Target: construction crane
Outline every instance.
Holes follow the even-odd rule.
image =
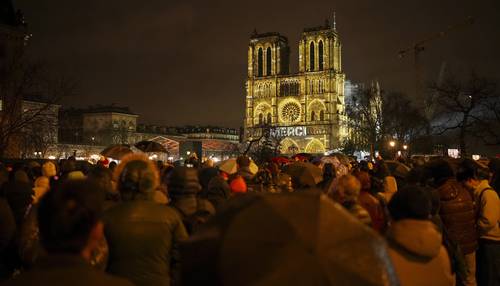
[[[475,22],[474,18],[469,16],[465,20],[454,25],[449,26],[446,30],[436,33],[424,39],[417,42],[406,48],[399,51],[398,54],[399,58],[405,58],[408,54],[413,53],[414,58],[415,80],[415,91],[417,99],[422,99],[422,70],[420,64],[419,58],[421,53],[425,51],[426,45],[433,41],[444,37],[454,30],[458,30],[469,26]]]

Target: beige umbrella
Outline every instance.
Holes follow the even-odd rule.
[[[100,153],[102,156],[112,158],[117,160],[121,160],[124,156],[134,152],[130,149],[130,146],[125,144],[113,144],[115,145],[111,145],[106,148]]]
[[[210,221],[181,246],[183,285],[207,285],[246,286],[297,285],[301,286],[320,285],[351,285],[368,286],[399,285],[387,249],[384,239],[365,226],[326,196],[317,191],[286,194],[245,195],[231,201]]]
[[[227,160],[226,160],[219,163],[218,168],[222,171],[229,174],[233,174],[237,172],[238,171],[237,162],[236,158],[232,158]],[[256,165],[251,159],[249,168],[251,173],[255,174],[257,173],[259,169],[257,165]]]

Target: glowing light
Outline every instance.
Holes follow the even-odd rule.
[[[395,141],[390,141],[389,143],[390,147],[395,147],[396,143]]]
[[[56,158],[56,157],[52,155],[47,157],[49,158],[47,159],[51,160],[55,160]]]
[[[408,149],[408,146],[407,145],[403,145],[403,149],[406,150]]]
[[[472,155],[472,159],[476,161],[480,159],[482,157],[480,155],[474,154],[476,155]]]

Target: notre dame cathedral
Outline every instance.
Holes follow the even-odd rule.
[[[246,97],[245,134],[247,141],[260,136],[264,127],[269,128],[271,135],[281,139],[281,153],[286,154],[303,152],[312,153],[323,153],[337,148],[346,136],[345,117],[344,85],[345,77],[341,65],[341,45],[335,25],[335,19],[332,26],[327,20],[324,26],[304,29],[299,44],[299,62],[298,73],[289,73],[289,62],[290,50],[287,38],[277,33],[260,33],[254,32],[251,37],[248,52],[248,76],[246,84]]]

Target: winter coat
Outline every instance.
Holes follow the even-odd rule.
[[[177,210],[181,217],[188,234],[192,233],[202,224],[206,222],[209,218],[215,214],[215,209],[213,205],[206,199],[200,198],[193,194],[177,197],[173,197],[170,203],[170,206]]]
[[[230,189],[229,185],[222,177],[218,176],[212,178],[208,184],[208,187],[205,193],[203,190],[201,194],[200,192],[200,197],[206,198],[209,202],[210,201],[215,208],[216,209],[220,208],[230,197]]]
[[[9,205],[4,199],[0,199],[0,281],[10,276],[11,269],[9,261],[7,261],[8,258],[6,253],[10,247],[14,247],[13,242],[16,231],[16,227],[15,220]]]
[[[452,240],[459,244],[463,253],[468,254],[474,252],[477,247],[477,240],[475,226],[475,217],[473,201],[468,191],[459,183],[453,178],[448,179],[437,188],[440,198],[441,209],[439,213],[445,228],[446,228],[450,238]]]
[[[383,233],[387,224],[387,219],[382,205],[379,200],[368,192],[361,190],[358,201],[360,205],[367,210],[370,215],[373,229],[374,229],[380,233]]]
[[[179,268],[178,242],[188,238],[179,213],[169,206],[158,204],[150,200],[137,200],[119,203],[105,212],[104,217],[106,238],[109,246],[109,258],[107,272],[128,279],[137,285],[160,285],[164,286],[176,285]]]
[[[124,286],[130,286],[134,284],[124,279],[118,278],[104,273],[93,268],[85,261],[81,257],[70,255],[51,255],[40,261],[34,269],[23,273],[8,281],[5,285],[10,286],[35,285],[46,286],[61,286],[65,285],[80,286],[86,285],[105,286],[109,285]]]
[[[383,196],[386,202],[389,202],[394,194],[397,192],[398,188],[396,179],[392,176],[386,176],[383,180],[383,192],[379,194],[382,196]]]
[[[20,181],[9,181],[3,185],[3,191],[4,195],[8,202],[10,206],[16,222],[16,224],[19,228],[22,224],[25,216],[32,202],[33,198],[33,192],[32,187],[29,183]]]
[[[445,248],[442,244],[442,236],[431,221],[423,220],[403,219],[392,224],[387,233],[389,245],[389,254],[391,258],[401,286],[420,286],[424,285],[443,286],[450,286],[455,285],[455,279],[451,269],[450,259]]]
[[[483,239],[493,240],[500,241],[500,200],[498,195],[495,190],[494,191],[485,179],[474,189],[474,195],[478,212],[477,228],[479,233],[479,237]]]

